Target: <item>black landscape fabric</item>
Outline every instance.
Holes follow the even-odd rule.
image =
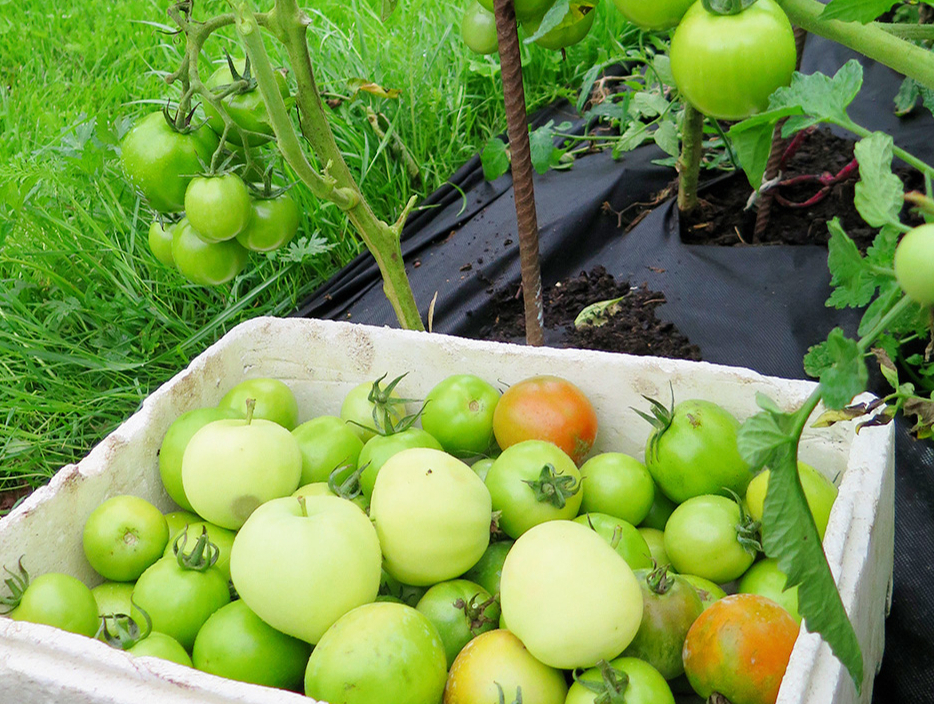
[[[570,171],[536,175],[535,188],[539,224],[543,283],[547,287],[601,264],[613,277],[663,293],[668,301],[655,310],[660,318],[673,323],[699,348],[705,361],[750,368],[768,375],[804,379],[803,355],[837,325],[856,332],[857,313],[824,307],[830,292],[826,248],[815,246],[720,247],[684,244],[679,237],[673,200],[658,206],[624,237],[616,215],[603,210],[606,202],[627,222],[675,178],[674,170],[650,163],[664,155],[651,144],[613,161],[607,152],[580,158]],[[401,244],[418,305],[425,314],[435,296],[433,331],[474,338],[489,315],[494,292],[518,286],[520,274],[511,176],[486,183],[478,157],[460,168],[408,221]],[[892,611],[887,621],[886,648],[881,671],[875,681],[874,702],[925,702],[933,699],[933,571],[934,497],[932,444],[910,440],[908,422],[897,425],[896,486],[896,546]],[[934,135],[932,115],[921,108],[905,119],[893,115],[893,100],[902,79],[896,73],[834,44],[810,36],[801,70],[831,75],[850,58],[858,58],[864,67],[864,87],[849,112],[860,125],[892,134],[897,144],[932,164]],[[366,252],[346,267],[299,307],[295,315],[376,325],[398,325],[383,292],[377,267]],[[572,108],[555,106],[533,118],[533,125],[578,119]]]

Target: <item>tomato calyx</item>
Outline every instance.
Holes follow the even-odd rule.
[[[486,615],[485,611],[488,607],[497,602],[497,596],[493,595],[481,602],[479,600],[479,593],[473,595],[468,602],[461,598],[456,599],[453,603],[453,607],[463,611],[466,618],[466,623],[468,628],[472,635],[478,635],[487,624],[498,623],[498,619],[494,619]]]
[[[188,525],[174,541],[173,548],[180,569],[207,572],[218,560],[220,553],[219,547],[210,541],[205,526],[202,527],[202,531],[192,550],[188,554],[185,550],[187,541]]]
[[[356,468],[350,464],[343,464],[338,466],[331,471],[327,480],[327,484],[331,492],[344,499],[352,500],[363,494],[360,478],[370,463],[366,463],[362,467]],[[351,473],[345,474],[350,469],[354,470]]]
[[[143,615],[145,627],[141,628],[137,622],[131,615],[122,613],[104,614],[101,618],[101,623],[95,638],[102,640],[112,647],[127,650],[148,637],[152,631],[152,619],[148,613],[132,600],[131,596],[131,605]],[[111,628],[107,627],[109,619],[113,624]]]
[[[501,683],[495,682],[497,687],[499,696],[499,704],[523,704],[522,695],[522,687],[518,685],[515,698],[510,702],[506,703],[505,696]]]
[[[192,119],[196,110],[195,106],[183,117],[180,120],[179,106],[174,111],[170,107],[169,101],[165,104],[161,111],[167,123],[171,129],[180,134],[188,134],[196,131],[201,125],[192,125]]]
[[[718,692],[713,692],[707,700],[707,704],[733,704],[728,698]]]
[[[245,56],[244,69],[242,73],[238,71],[229,53],[225,52],[226,59],[232,78],[232,83],[221,86],[222,90],[217,97],[225,97],[232,94],[239,94],[251,92],[257,88],[257,79],[252,76],[251,69],[250,56]]]
[[[651,449],[655,458],[658,454],[658,445],[661,438],[671,425],[674,419],[674,413],[675,403],[673,386],[669,384],[671,397],[670,404],[668,408],[656,399],[643,395],[643,396],[651,405],[650,412],[648,413],[632,408],[637,414],[653,426],[653,436],[651,440]]]
[[[26,555],[21,555],[17,564],[18,573],[15,573],[5,566],[4,569],[10,577],[4,580],[11,593],[11,596],[0,597],[0,607],[4,607],[0,612],[0,614],[8,614],[19,605],[30,582],[30,578],[28,573],[23,565],[23,560]]]
[[[580,482],[573,476],[557,472],[553,464],[547,463],[542,467],[538,479],[521,481],[531,487],[535,495],[536,500],[542,503],[548,503],[556,508],[561,509],[565,507],[567,499],[575,495],[580,489]]]
[[[574,681],[578,683],[591,692],[597,695],[594,699],[595,704],[626,704],[625,694],[629,681],[629,676],[623,671],[613,667],[607,660],[600,660],[597,665],[601,675],[601,681],[592,681],[581,679],[576,669],[572,673]]]
[[[758,0],[702,0],[702,5],[709,13],[723,16],[739,14],[755,3]]]
[[[669,563],[663,565],[654,567],[646,576],[646,582],[651,592],[658,595],[664,595],[669,591],[674,583],[674,577],[669,574]]]
[[[373,405],[372,415],[374,423],[374,429],[353,420],[347,421],[367,430],[374,431],[380,435],[390,435],[412,427],[420,416],[424,408],[424,403],[416,413],[405,416],[395,423],[395,407],[422,401],[418,399],[411,399],[392,396],[395,387],[408,373],[403,374],[394,379],[382,389],[381,383],[387,375],[386,373],[374,381],[367,398]]]
[[[747,512],[744,501],[737,493],[730,489],[725,487],[725,491],[735,500],[738,506],[740,514],[740,522],[736,525],[737,537],[738,543],[749,553],[754,556],[763,550],[760,537],[761,526],[761,522],[755,519]]]

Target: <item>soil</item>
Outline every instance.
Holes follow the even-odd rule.
[[[671,323],[660,320],[654,310],[666,301],[663,294],[649,290],[645,284],[635,288],[626,281],[616,281],[601,265],[589,271],[546,288],[543,297],[546,344],[556,347],[588,349],[642,355],[653,355],[692,360],[701,360],[700,350]],[[525,339],[524,305],[519,289],[495,294],[491,303],[496,316],[492,323],[480,328],[479,339],[523,343]],[[575,329],[574,320],[585,307],[600,301],[621,298],[619,310],[602,325]]]

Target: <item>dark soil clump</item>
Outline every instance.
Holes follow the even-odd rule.
[[[701,360],[700,350],[671,323],[663,321],[656,316],[655,309],[666,301],[663,294],[649,290],[646,285],[631,287],[628,281],[617,281],[600,266],[546,288],[544,292],[545,343],[554,347],[587,349],[641,355],[652,355],[693,360]],[[477,338],[505,342],[525,343],[524,307],[519,287],[494,294],[489,314],[491,321],[480,329]],[[603,325],[576,330],[573,323],[576,317],[587,305],[623,297],[619,311]]]

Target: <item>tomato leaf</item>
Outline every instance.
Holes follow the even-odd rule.
[[[863,315],[858,327],[858,334],[863,337],[874,329],[885,313],[889,311],[902,295],[899,285],[894,281],[881,290],[881,294],[868,306]]]
[[[871,299],[876,289],[875,276],[869,262],[862,257],[856,245],[847,235],[841,226],[838,217],[828,222],[828,228],[830,233],[828,265],[832,275],[833,292],[826,302],[826,306],[838,308],[865,306]]]
[[[616,158],[622,153],[631,151],[645,142],[650,137],[646,125],[640,122],[634,122],[629,126],[624,134],[619,139],[613,148],[613,157]]]
[[[854,153],[857,160],[861,179],[855,186],[855,207],[864,220],[873,227],[881,227],[888,224],[898,223],[900,214],[904,201],[904,189],[902,181],[891,169],[893,158],[893,138],[881,132],[877,132],[863,139],[855,145]]]
[[[733,125],[727,132],[732,142],[740,164],[746,174],[751,187],[755,189],[761,185],[771,150],[774,129],[778,121],[792,115],[802,115],[802,110],[798,107],[785,107],[759,114]]]
[[[553,120],[530,133],[530,148],[532,165],[537,174],[544,174],[553,166],[557,164],[560,151],[554,147]]]
[[[396,8],[398,0],[382,0],[381,20],[383,23],[388,21]]]
[[[481,153],[481,158],[483,169],[485,180],[494,180],[507,172],[510,166],[510,162],[505,143],[498,137],[493,137],[486,144]]]
[[[821,20],[838,20],[846,22],[853,22],[868,23],[873,21],[897,4],[896,0],[831,0],[824,8],[819,18]]]
[[[680,149],[679,131],[676,124],[672,122],[662,122],[653,134],[653,138],[656,144],[667,154],[673,157],[678,157]]]
[[[819,379],[821,386],[822,399],[826,406],[832,409],[841,408],[849,404],[854,397],[866,389],[868,374],[863,355],[857,341],[845,337],[841,328],[834,328],[829,334],[825,344],[831,359],[831,365],[821,373]]]
[[[556,27],[560,25],[570,10],[569,0],[554,0],[553,5],[548,9],[535,33],[524,40],[525,43],[531,43],[541,38]]]
[[[803,115],[791,117],[783,126],[783,137],[787,137],[812,125],[823,122],[847,123],[849,119],[846,110],[858,93],[863,83],[863,69],[857,60],[851,59],[831,78],[819,72],[809,75],[794,73],[790,86],[778,89],[770,96],[769,111],[785,108],[796,109]]]

